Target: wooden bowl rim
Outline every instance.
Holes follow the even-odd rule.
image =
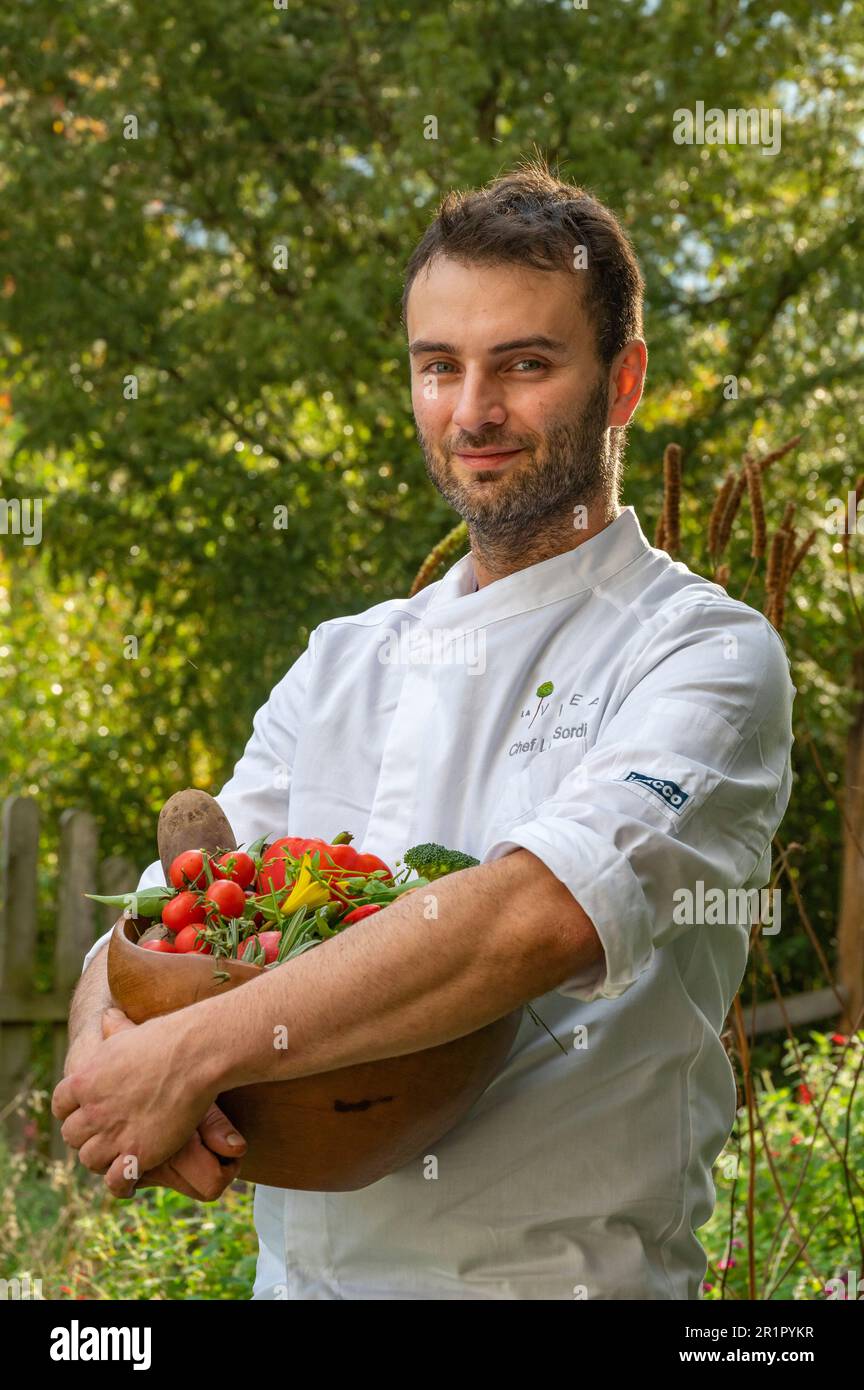
[[[114,924],[113,935],[121,943],[124,950],[128,946],[138,948],[138,938],[155,923],[149,918],[123,916]],[[148,951],[147,955],[150,962],[158,962],[157,969],[170,968],[172,961],[179,957],[194,963],[192,968],[210,972],[216,962],[211,955],[196,952],[168,953]],[[217,958],[219,968],[227,970],[230,975],[244,982],[256,978],[264,973],[264,968],[254,964],[229,958]],[[135,938],[130,934],[133,930],[136,934]],[[189,967],[183,967],[188,971]]]

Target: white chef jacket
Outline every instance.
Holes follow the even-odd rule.
[[[771,840],[789,801],[792,686],[784,644],[763,616],[648,544],[632,507],[578,547],[477,588],[470,554],[413,597],[385,600],[362,612],[322,622],[254,718],[251,738],[218,798],[241,843],[260,836],[354,834],[356,844],[393,863],[408,846],[431,840],[491,861],[521,846],[533,852],[570,890],[596,927],[606,957],[532,1003],[567,1054],[526,1013],[505,1067],[459,1124],[417,1159],[365,1189],[341,1194],[256,1188],[255,1218],[260,1250],[252,1299],[698,1299],[707,1261],[694,1231],[710,1217],[716,1196],[711,1169],[734,1124],[737,1088],[719,1035],[745,969],[750,921],[683,925],[672,912],[677,889],[756,889],[769,882]],[[158,861],[145,870],[139,888],[165,882]]]

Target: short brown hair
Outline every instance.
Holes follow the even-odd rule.
[[[408,261],[401,308],[401,322],[406,325],[408,293],[418,272],[440,254],[465,263],[488,264],[514,263],[542,270],[572,269],[575,246],[587,247],[584,308],[594,327],[597,355],[607,369],[620,349],[634,337],[641,337],[644,282],[632,244],[614,214],[588,191],[555,177],[540,156],[528,158],[516,172],[498,178],[480,189],[465,193],[449,192],[440,203],[437,214]]]

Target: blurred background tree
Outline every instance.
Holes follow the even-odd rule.
[[[803,442],[772,474],[769,527],[794,500],[799,524],[821,533],[800,574],[784,628],[796,683],[796,794],[782,833],[807,884],[810,917],[830,953],[836,928],[841,860],[840,786],[847,730],[858,706],[851,665],[863,638],[847,594],[842,544],[825,526],[832,498],[845,498],[861,468],[862,9],[853,3],[616,0],[586,9],[540,0],[285,4],[124,0],[71,0],[53,8],[22,0],[0,17],[0,323],[2,496],[43,498],[43,543],[2,536],[0,666],[6,734],[0,757],[3,790],[39,795],[48,873],[59,809],[83,804],[99,816],[103,852],[153,859],[156,814],[169,793],[186,784],[217,790],[242,752],[254,713],[322,620],[407,592],[421,559],[458,519],[428,483],[414,429],[400,302],[404,264],[447,189],[480,185],[535,149],[613,208],[631,234],[647,280],[648,386],[630,430],[624,493],[651,539],[660,504],[663,449],[671,439],[683,446],[682,559],[708,574],[705,500],[746,449],[760,455],[797,432]],[[705,106],[782,109],[782,148],[674,143],[673,113]],[[789,896],[771,958],[785,986],[804,989],[824,981]],[[732,541],[730,592],[741,592],[751,566],[746,530]]]

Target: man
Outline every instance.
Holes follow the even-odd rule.
[[[132,1154],[144,1179],[213,1198],[238,1170],[212,1157],[233,1152],[214,1097],[234,1084],[296,1076],[433,1046],[478,1028],[530,1000],[567,1054],[527,1014],[504,1069],[465,1118],[427,1154],[361,1192],[322,1193],[256,1188],[257,1299],[698,1299],[707,1261],[694,1231],[712,1214],[712,1167],[734,1124],[737,1089],[719,1034],[746,966],[750,921],[711,925],[678,908],[712,889],[759,889],[769,879],[771,839],[789,802],[792,686],[782,641],[761,616],[648,544],[632,509],[617,504],[623,438],[643,387],[642,279],[629,241],[608,209],[535,164],[472,194],[448,197],[408,264],[404,302],[417,430],[431,481],[468,523],[471,551],[422,592],[324,623],[256,716],[248,746],[218,798],[242,843],[261,835],[354,833],[356,843],[392,862],[410,845],[430,840],[472,853],[483,862],[436,883],[436,919],[416,893],[251,985],[138,1027],[110,1012],[102,940],[91,950],[72,1014],[70,1059],[53,1101],[66,1138],[118,1196],[134,1191],[123,1165]],[[271,1046],[276,1025],[288,1026],[288,1050]],[[139,886],[163,882],[155,863]]]

